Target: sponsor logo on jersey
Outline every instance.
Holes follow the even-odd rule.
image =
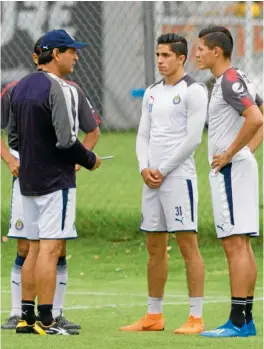
[[[21,230],[24,228],[24,225],[22,220],[20,219],[18,219],[15,224],[16,229],[20,231]]]
[[[154,102],[154,97],[152,96],[150,96],[149,101],[148,108],[149,106],[149,112],[152,112],[152,110]]]
[[[180,103],[181,101],[180,95],[179,94],[177,95],[173,98],[173,104],[175,104],[175,105]]]
[[[240,94],[244,92],[244,86],[239,82],[235,82],[234,84],[233,82],[232,89],[235,93]]]

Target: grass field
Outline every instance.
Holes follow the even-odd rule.
[[[137,170],[137,164],[134,150],[135,146],[135,133],[106,133],[102,135],[96,150],[99,155],[115,155],[113,160],[105,161],[100,169],[92,174],[82,169],[78,174],[77,228],[81,239],[69,243],[67,251],[69,272],[68,292],[66,298],[65,315],[72,320],[81,323],[82,327],[80,337],[55,337],[19,336],[11,331],[2,331],[2,344],[4,349],[15,348],[29,349],[56,348],[127,349],[160,348],[169,349],[174,348],[233,349],[237,348],[254,349],[262,348],[263,340],[262,319],[262,272],[259,273],[254,310],[258,333],[257,338],[213,340],[196,336],[173,336],[173,329],[180,325],[188,317],[188,300],[185,281],[184,265],[173,238],[169,242],[172,247],[169,260],[169,279],[167,283],[164,305],[166,328],[164,332],[156,333],[119,333],[120,326],[136,320],[146,312],[146,264],[147,256],[144,243],[144,234],[139,232],[141,189],[142,182]],[[204,318],[207,329],[222,324],[227,318],[230,308],[227,264],[222,249],[215,237],[208,180],[208,169],[206,139],[205,133],[202,145],[196,151],[196,161],[199,180],[199,232],[201,251],[205,261],[206,273]],[[2,244],[2,322],[8,315],[10,305],[9,276],[15,254],[15,241]],[[6,233],[8,224],[11,178],[7,168],[3,165],[1,182],[2,198],[2,217],[1,221],[2,235]],[[262,238],[252,242],[256,253],[259,269],[262,270]],[[257,157],[260,164],[261,154],[259,150]]]

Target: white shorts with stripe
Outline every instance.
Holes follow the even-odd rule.
[[[253,237],[259,236],[259,200],[258,177],[258,167],[254,156],[250,156],[249,158],[231,163],[225,166],[216,176],[212,170],[209,175],[211,190],[214,215],[215,227],[218,238],[224,238],[233,235],[239,235],[243,234]]]
[[[22,201],[22,196],[20,190],[19,178],[13,177],[12,186],[11,203],[10,210],[10,214],[9,231],[7,236],[10,238],[18,238],[25,239],[27,233],[24,220]]]
[[[76,191],[75,187],[70,189],[63,189],[46,195],[38,196],[22,196],[22,201],[25,225],[27,233],[27,239],[32,240],[37,240],[48,239],[52,240],[63,239],[73,239],[77,238],[77,233],[75,227],[76,196]]]
[[[198,200],[197,179],[189,179],[167,176],[159,189],[151,189],[144,184],[142,196],[142,221],[140,229],[147,232],[171,232],[169,233],[188,231],[197,232],[197,216]]]

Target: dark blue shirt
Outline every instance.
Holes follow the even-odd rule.
[[[35,72],[25,77],[19,81],[12,91],[10,100],[11,110],[9,128],[9,144],[11,148],[19,152],[20,158],[20,167],[19,174],[21,194],[28,196],[44,195],[65,188],[71,188],[76,187],[74,165],[77,163],[90,170],[95,164],[95,154],[89,151],[81,144],[77,138],[79,123],[79,115],[81,104],[80,91],[63,80],[50,73],[42,72]]]

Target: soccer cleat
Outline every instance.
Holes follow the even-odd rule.
[[[162,313],[158,314],[148,314],[135,323],[131,325],[120,327],[121,332],[122,331],[130,332],[147,331],[163,331],[164,329],[164,319]]]
[[[79,331],[78,330],[70,329],[64,329],[58,325],[58,323],[54,321],[51,325],[47,326],[44,326],[41,321],[37,321],[34,325],[33,327],[34,331],[35,334],[42,335],[79,335]]]
[[[256,329],[255,324],[253,318],[248,324],[247,322],[248,336],[256,336]]]
[[[17,315],[13,316],[11,316],[6,320],[6,324],[5,322],[1,327],[1,329],[5,329],[12,330],[16,329],[16,328],[18,324],[21,319],[21,317]]]
[[[31,325],[27,325],[29,324],[24,320],[20,320],[17,325],[16,328],[16,333],[19,334],[30,334],[35,333],[34,330],[34,328],[35,324]]]
[[[200,335],[206,337],[216,338],[227,337],[248,337],[248,329],[246,323],[241,327],[240,328],[234,325],[231,321],[232,320],[228,320],[225,324],[213,330],[207,331],[202,332]]]
[[[64,316],[61,315],[59,316],[54,320],[58,323],[58,326],[62,328],[67,330],[68,329],[74,329],[78,330],[82,328],[81,327],[79,324],[75,324],[64,317]]]
[[[204,331],[204,326],[203,319],[201,318],[197,318],[192,315],[190,315],[187,322],[184,324],[179,328],[174,330],[174,334],[195,334],[200,333]]]

